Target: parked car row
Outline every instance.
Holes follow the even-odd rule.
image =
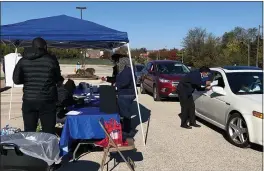
[[[263,97],[263,70],[256,67],[252,67],[230,66],[232,67],[215,68],[211,68],[212,73],[212,89],[208,91],[195,91],[193,94],[195,102],[195,111],[197,116],[202,119],[224,130],[225,130],[228,140],[234,145],[243,148],[248,147],[250,143],[258,144],[263,146],[264,128],[262,127],[263,119],[263,113],[262,106],[264,105],[262,97]],[[167,60],[156,60],[148,63],[137,75],[137,82],[140,86],[140,91],[143,95],[147,92],[152,94],[155,101],[159,101],[168,97],[177,97],[176,89],[181,78],[190,72],[189,68],[180,62]]]

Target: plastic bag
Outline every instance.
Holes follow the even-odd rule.
[[[113,140],[117,146],[122,146],[123,144],[122,131],[121,124],[119,124],[116,120],[112,119],[109,120],[111,121],[105,122],[104,121],[104,125],[106,129],[106,130]],[[108,146],[109,142],[109,140],[107,136],[106,138],[96,143],[95,144],[99,146],[104,147],[104,148]]]
[[[46,133],[26,132],[19,132],[21,133],[16,133],[11,135],[7,135],[1,136],[1,141],[0,143],[12,143],[16,144],[21,152],[29,156],[37,158],[45,161],[50,166],[59,160],[59,155],[60,151],[59,146],[59,141],[57,137],[55,135]]]
[[[5,135],[9,135],[14,134],[22,131],[21,130],[20,128],[10,127],[8,126],[10,125],[6,125],[6,127],[2,128],[0,132],[1,136]]]

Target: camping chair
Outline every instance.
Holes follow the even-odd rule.
[[[103,171],[106,163],[106,159],[107,155],[111,153],[112,152],[118,152],[127,165],[130,171],[134,171],[134,167],[135,167],[134,163],[131,158],[128,157],[128,161],[126,160],[124,156],[121,152],[122,151],[127,151],[136,150],[133,139],[128,138],[127,140],[128,144],[127,146],[120,146],[118,147],[107,131],[104,125],[104,123],[103,119],[100,119],[99,123],[109,141],[108,140],[108,144],[106,148],[104,148],[104,153],[103,158],[101,164],[101,171]]]

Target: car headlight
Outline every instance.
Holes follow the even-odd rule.
[[[255,111],[252,112],[253,116],[254,116],[258,118],[263,119],[263,113]]]
[[[169,83],[170,81],[171,80],[162,79],[164,78],[159,78],[159,81],[163,83]]]

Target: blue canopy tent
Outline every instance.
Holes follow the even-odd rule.
[[[132,72],[134,72],[132,65],[131,55],[130,50],[128,36],[126,32],[119,31],[88,21],[64,15],[61,15],[44,18],[34,19],[26,21],[13,24],[5,25],[1,26],[1,41],[4,43],[10,43],[17,47],[25,47],[30,46],[33,39],[37,37],[43,37],[47,42],[49,47],[62,48],[80,48],[107,49],[111,50],[122,46],[126,44],[128,48],[128,52],[131,64]],[[144,136],[142,124],[140,108],[137,102],[138,112],[139,111],[143,140],[144,142]],[[134,85],[136,85],[134,76],[133,74],[133,79]],[[138,96],[136,94],[137,100],[138,103]],[[137,94],[136,88],[135,93]]]
[[[5,42],[9,42],[23,47],[31,45],[32,40],[37,37],[41,37],[45,39],[50,47],[69,48],[98,48],[111,49],[119,47],[129,42],[128,37],[126,32],[121,32],[98,24],[88,21],[63,15],[48,17],[46,18],[34,19],[14,24],[5,25],[1,26],[1,40]]]

